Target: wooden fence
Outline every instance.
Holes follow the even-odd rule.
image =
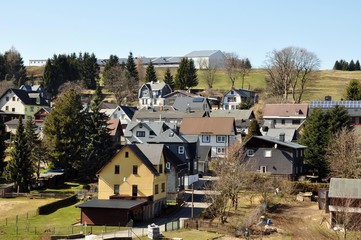
[[[194,229],[203,231],[214,232],[218,233],[223,234],[233,235],[236,236],[236,229],[233,227],[225,225],[220,223],[216,223],[199,219],[188,219],[184,220],[184,228]]]

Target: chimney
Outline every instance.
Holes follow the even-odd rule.
[[[280,141],[284,142],[285,140],[285,133],[280,133],[279,137],[279,141]]]

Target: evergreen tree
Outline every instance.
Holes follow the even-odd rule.
[[[6,147],[5,143],[7,132],[6,134],[5,125],[2,117],[0,117],[0,176],[2,175],[5,165],[4,161],[5,157],[5,153]]]
[[[167,68],[164,76],[164,80],[162,80],[172,88],[170,89],[174,89],[175,85],[175,83],[173,79],[173,77],[169,68]]]
[[[59,85],[58,85],[56,77],[56,72],[55,68],[52,64],[52,63],[50,59],[48,59],[45,66],[44,71],[43,77],[44,79],[43,83],[45,91],[51,93],[52,95],[56,95],[58,90]]]
[[[353,128],[350,116],[349,116],[348,112],[345,107],[340,105],[337,105],[331,109],[328,110],[328,133],[332,136],[342,129],[350,130]]]
[[[30,154],[29,157],[36,171],[37,177],[38,178],[40,174],[40,165],[41,161],[44,161],[44,152],[45,152],[42,146],[42,142],[41,141],[38,133],[37,132],[37,127],[33,119],[28,119],[25,124],[25,138],[30,150]]]
[[[357,100],[361,100],[361,84],[359,80],[351,80],[347,86],[346,89],[346,100],[352,100],[356,101]]]
[[[192,59],[184,58],[183,58],[178,69],[176,74],[175,81],[177,88],[182,89],[180,90],[188,89],[190,88],[198,85],[197,71],[195,68],[194,63]]]
[[[342,67],[338,60],[337,59],[334,65],[333,70],[342,70]]]
[[[7,76],[6,80],[12,80],[14,85],[14,86],[19,87],[26,82],[26,69],[24,65],[23,60],[20,54],[15,48],[11,48],[11,49],[6,52],[5,52],[4,56],[5,60],[5,64],[6,76]]]
[[[126,67],[128,74],[128,79],[132,79],[132,81],[135,81],[138,85],[139,81],[139,75],[136,66],[133,56],[132,52],[130,52],[126,63]]]
[[[328,171],[327,168],[327,164],[325,159],[326,149],[328,145],[329,140],[328,127],[327,114],[320,109],[314,109],[311,114],[307,119],[304,126],[304,130],[302,135],[299,141],[300,144],[307,146],[304,153],[304,157],[307,168],[312,172],[317,174],[322,177],[327,176]]]
[[[22,117],[20,117],[16,133],[14,139],[14,145],[11,151],[11,158],[6,167],[5,168],[4,175],[5,179],[9,182],[14,182],[17,188],[18,187],[20,192],[28,192],[30,189],[32,177],[34,172],[32,163],[30,157],[30,149],[25,136],[24,130],[24,126],[22,121]]]
[[[356,67],[355,68],[355,64],[353,60],[351,60],[348,68],[349,71],[355,71]]]
[[[100,105],[103,99],[101,90],[98,84],[94,94],[90,109],[86,111],[85,120],[85,144],[84,155],[80,170],[80,174],[82,178],[88,180],[96,178],[96,172],[112,157],[115,152],[115,148],[113,143],[111,139],[110,132],[107,125],[108,118],[105,113],[100,112]]]
[[[146,82],[157,82],[157,78],[155,69],[153,64],[152,61],[149,61],[149,63],[146,69],[145,83]]]
[[[5,59],[4,55],[0,53],[0,81],[3,81],[5,79],[6,71],[5,63]]]
[[[115,55],[110,55],[110,56],[104,67],[104,71],[103,74],[106,75],[106,74],[112,67],[119,66],[119,58]]]
[[[90,56],[90,54],[86,52],[83,55],[82,59],[80,59],[80,74],[82,82],[85,84],[86,88],[91,89],[95,89],[99,78],[99,67],[97,63],[97,59],[93,52]]]
[[[355,69],[356,71],[360,71],[361,69],[361,68],[359,60],[357,60],[355,64]]]
[[[51,163],[51,168],[64,169],[66,178],[75,177],[82,161],[81,157],[81,153],[84,141],[84,119],[82,110],[83,108],[80,100],[80,96],[74,88],[69,88],[59,97],[55,103],[55,107],[47,117],[44,126],[44,132],[47,142],[48,153]]]
[[[252,120],[249,127],[248,132],[244,140],[245,142],[249,140],[252,136],[262,136],[262,134],[260,130],[259,124],[258,124],[257,120]]]

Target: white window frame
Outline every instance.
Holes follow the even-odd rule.
[[[185,149],[184,146],[178,146],[178,154],[184,154],[185,153]]]
[[[225,141],[226,137],[223,135],[217,135],[216,138],[216,142],[219,143],[225,143]]]
[[[119,195],[120,193],[120,185],[118,184],[114,184],[114,194]]]
[[[136,131],[136,137],[145,137],[145,131]],[[142,133],[142,134],[141,135],[141,133]]]
[[[225,147],[217,147],[216,150],[217,155],[224,155],[225,153]]]
[[[207,143],[211,142],[210,141],[210,137],[211,139],[210,135],[202,135],[202,142]]]
[[[247,152],[247,156],[254,156],[255,151],[252,149],[248,149]]]
[[[267,166],[260,166],[259,172],[260,171],[262,173],[266,173],[267,171]]]

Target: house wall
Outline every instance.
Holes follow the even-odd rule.
[[[95,208],[82,208],[81,211],[81,222],[83,225],[86,221],[87,225],[97,225],[118,226],[125,226],[128,222],[130,220],[128,216],[128,210],[122,209],[117,209]]]
[[[0,107],[1,111],[7,112],[10,113],[14,113],[24,115],[25,113],[25,106],[23,102],[10,90],[4,95],[2,99],[0,99]],[[15,100],[12,99],[15,98]],[[33,115],[35,113],[34,111]],[[14,107],[14,112],[13,110]],[[8,97],[8,101],[7,99]]]
[[[145,197],[154,196],[154,201],[166,197],[166,191],[161,192],[161,183],[166,183],[166,175],[164,172],[159,176],[155,176],[141,160],[127,147],[123,147],[103,169],[99,172],[98,189],[99,189],[98,196],[99,199],[109,199],[110,196],[114,195],[114,184],[119,184],[119,194],[130,196],[132,195],[132,185],[138,185],[138,196],[143,196]],[[119,174],[114,174],[115,165],[120,165],[120,170]],[[133,174],[133,165],[138,165],[138,175]],[[155,185],[158,184],[159,193],[155,195]],[[164,159],[163,156],[161,161],[164,168]],[[126,152],[128,152],[128,158],[124,157]]]
[[[42,108],[45,106],[35,105],[26,105],[25,108],[25,119],[30,119],[34,117],[34,114]]]
[[[274,118],[264,117],[264,120],[269,121],[269,120],[272,121],[272,126],[273,124],[274,128],[298,128],[305,119],[306,118],[301,118],[297,117],[293,118],[289,117],[281,118]],[[299,122],[299,123],[297,122],[298,120]]]
[[[241,98],[239,94],[236,91],[232,90],[231,89],[224,97],[223,102],[223,106],[222,108],[226,110],[235,110],[237,107],[241,102]],[[236,99],[233,99],[234,98]]]
[[[209,135],[210,137],[210,141],[208,142],[204,142],[202,137],[206,135],[201,135],[200,134],[199,139],[200,146],[210,146],[211,148],[211,157],[214,158],[220,157],[224,157],[227,150],[230,145],[234,143],[235,139],[235,136],[233,135],[229,136],[225,135]],[[225,141],[223,142],[217,142],[217,136],[223,136],[225,137]],[[224,150],[223,152],[219,152],[218,148],[224,148]]]

